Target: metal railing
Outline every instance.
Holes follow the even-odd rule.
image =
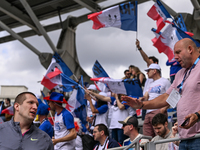
[[[200,134],[196,134],[195,136],[188,138],[182,138],[182,139],[177,137],[175,138],[166,139],[157,141],[150,142],[152,141],[145,143],[147,144],[143,145],[138,144],[140,143],[138,142],[142,139],[152,139],[152,137],[151,136],[147,136],[143,135],[135,139],[130,145],[126,146],[119,147],[108,149],[109,150],[128,150],[130,148],[134,147],[135,149],[136,150],[140,150],[140,147],[142,146],[142,147],[144,146],[144,150],[156,150],[156,144],[160,144],[172,142],[177,141],[184,140],[188,140],[198,138],[200,138]]]
[[[108,149],[109,150],[128,150],[130,148],[135,147],[135,150],[140,150],[140,146],[139,141],[142,139],[152,139],[152,137],[150,136],[140,135],[142,136],[137,137],[139,138],[134,139],[132,143],[130,145],[126,146],[119,147]]]
[[[178,138],[173,138],[161,140],[152,142],[149,142],[145,144],[144,150],[156,150],[156,144],[160,144],[172,142],[177,141],[184,140],[188,140],[198,138],[200,138],[200,134],[196,134],[195,136],[188,138],[181,138],[183,139],[176,137]]]

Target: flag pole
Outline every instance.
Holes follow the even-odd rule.
[[[138,39],[138,3],[136,9],[137,7],[137,9],[136,13],[137,11],[137,16],[136,14],[137,18],[137,28],[136,35],[136,39]],[[136,52],[137,50],[137,44],[136,46]],[[136,2],[137,2],[137,1],[136,0]]]
[[[79,86],[86,92],[85,88],[83,87],[81,87],[83,86],[78,83]],[[96,99],[93,95],[89,94],[93,99]],[[73,73],[74,78],[78,81],[78,79]]]

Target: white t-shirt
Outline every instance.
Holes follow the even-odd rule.
[[[160,77],[162,78],[155,80],[150,84],[148,92],[149,96],[149,97],[148,101],[153,99],[165,93],[166,93],[166,92],[171,85],[170,81],[165,78]],[[148,113],[155,110],[157,109],[148,109],[147,112]]]
[[[147,90],[148,91],[149,88],[151,83],[153,82],[153,79],[151,78],[147,78],[146,82],[145,83],[143,91],[143,96]]]
[[[121,110],[118,108],[120,107],[114,106],[116,103],[116,99],[113,103],[113,104],[110,108],[112,112],[111,117],[112,115],[109,129],[120,129],[122,128],[122,124],[121,124],[117,121],[122,121],[126,119],[129,115],[129,111],[127,110],[128,108]]]
[[[63,109],[61,113],[58,115],[56,112],[55,116],[54,129],[54,133],[55,139],[61,138],[69,134],[70,132],[69,130],[73,128],[75,128],[74,123],[74,118],[70,112],[68,110],[64,109]],[[72,140],[64,142],[60,142],[55,145],[54,148],[56,150],[75,150],[75,139]]]

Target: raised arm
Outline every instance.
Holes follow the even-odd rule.
[[[169,95],[166,93],[165,93],[161,95],[152,100],[148,101],[140,101],[139,99],[130,97],[128,96],[122,96],[122,100],[127,102],[127,106],[128,105],[136,109],[156,109],[161,108],[165,106],[168,106],[168,103],[166,101]]]
[[[111,102],[111,101],[110,97],[108,97],[101,95],[98,94],[88,90],[85,91],[90,94],[103,101],[110,102]]]
[[[136,45],[143,59],[147,64],[147,66],[148,66],[152,63],[147,55],[142,49],[140,46],[140,42],[137,38],[136,40]]]

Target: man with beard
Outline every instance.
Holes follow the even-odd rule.
[[[160,140],[167,139],[171,138],[172,134],[173,133],[169,130],[168,125],[168,121],[166,115],[162,114],[163,113],[159,113],[153,117],[152,121],[152,125],[157,135],[158,136],[156,136],[150,141],[156,141]],[[168,150],[168,143],[164,143],[162,144],[156,144],[156,150]]]

